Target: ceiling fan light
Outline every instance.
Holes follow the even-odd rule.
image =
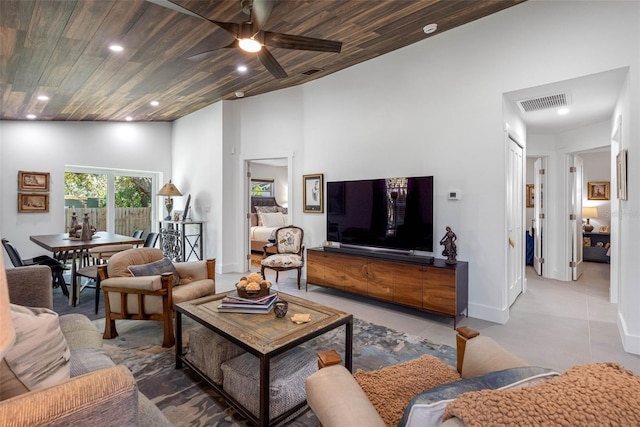
[[[239,40],[239,47],[245,51],[253,53],[260,51],[262,47],[260,43],[254,39],[252,38],[244,38]]]

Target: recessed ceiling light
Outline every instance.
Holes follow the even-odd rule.
[[[26,118],[32,120],[37,118],[38,117],[34,114],[28,114],[27,113]]]
[[[124,119],[127,121],[131,121],[134,119],[130,116],[128,116]]]
[[[246,72],[248,68],[245,65],[241,65],[237,67],[237,70],[240,72]]]
[[[425,34],[430,34],[436,31],[437,29],[437,24],[429,24],[422,28]]]
[[[48,101],[50,98],[48,96],[44,95],[41,95],[37,96],[37,98],[39,101]]]
[[[558,115],[565,115],[569,113],[570,112],[569,108],[563,107],[564,108],[560,108],[557,112]]]
[[[120,52],[124,50],[124,48],[120,45],[113,44],[109,46],[109,49],[115,52]]]
[[[242,91],[236,91],[235,93],[236,97],[240,98],[244,97],[245,93]]]
[[[150,102],[150,105],[155,107],[156,106],[160,105],[159,104],[159,102],[155,100],[154,100]]]

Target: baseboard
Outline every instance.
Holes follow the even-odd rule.
[[[626,326],[626,323],[620,312],[618,312],[617,323],[618,328],[622,342],[624,350],[628,353],[640,355],[640,336],[636,335],[630,334]]]
[[[501,309],[496,308],[478,304],[469,303],[468,307],[469,317],[471,317],[496,323],[505,324],[509,319],[509,308]]]

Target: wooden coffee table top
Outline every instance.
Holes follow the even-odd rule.
[[[352,321],[353,315],[335,309],[284,293],[278,292],[279,298],[288,302],[288,310],[285,318],[277,318],[272,310],[269,314],[257,314],[218,312],[217,308],[223,298],[234,291],[219,294],[177,304],[175,308],[180,312],[210,327],[222,335],[233,341],[238,341],[248,348],[252,349],[261,354],[269,354],[287,349],[309,340],[341,325]],[[291,321],[291,317],[296,314],[310,314],[311,319],[308,323],[298,324]]]

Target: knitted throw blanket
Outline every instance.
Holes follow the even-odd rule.
[[[519,425],[590,426],[640,426],[640,377],[616,363],[597,363],[576,366],[559,376],[534,386],[510,390],[485,390],[463,394],[447,406],[444,415],[444,420],[456,416],[468,426],[510,426]]]
[[[457,371],[446,364],[436,357],[429,355],[423,355],[412,360],[369,372],[359,370],[353,375],[387,426],[397,426],[410,400],[417,394],[427,389],[449,382],[460,380],[460,376]]]

